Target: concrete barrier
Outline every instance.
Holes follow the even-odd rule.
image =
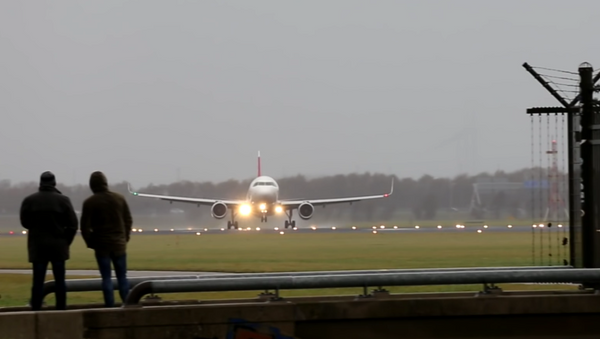
[[[7,313],[0,316],[0,339],[36,339],[36,314],[33,312],[24,312],[20,313]]]
[[[8,313],[0,315],[0,339],[83,339],[83,314],[79,311],[45,311],[41,312],[30,312]]]
[[[385,298],[358,298],[336,299],[297,298],[293,300],[234,303],[214,303],[191,305],[148,306],[143,308],[84,309],[80,310],[7,313],[0,314],[0,339],[53,339],[57,338],[116,339],[142,338],[163,339],[180,338],[203,339],[268,338],[288,339],[293,338],[311,339],[332,338],[466,338],[600,338],[600,294],[550,294],[543,295],[491,295],[475,297],[452,294],[423,298],[412,295],[391,295]]]

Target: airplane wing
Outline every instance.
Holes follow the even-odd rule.
[[[309,203],[315,206],[323,206],[331,204],[350,203],[366,200],[378,199],[383,198],[387,198],[393,194],[394,185],[394,181],[392,178],[391,188],[389,193],[381,194],[377,195],[361,196],[352,197],[336,198],[316,199],[294,200],[284,200],[280,201],[280,205],[286,209],[295,209],[299,207],[302,203]]]
[[[209,198],[199,198],[181,197],[165,195],[161,195],[141,193],[134,191],[128,182],[128,189],[129,193],[135,196],[143,197],[148,198],[153,198],[167,201],[171,202],[179,202],[195,204],[200,205],[212,205],[217,202],[225,203],[228,207],[233,207],[238,206],[246,202],[242,200],[213,199]]]

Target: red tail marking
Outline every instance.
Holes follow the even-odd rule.
[[[260,178],[261,174],[261,166],[260,151],[258,153],[258,175]]]

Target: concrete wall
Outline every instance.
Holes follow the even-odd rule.
[[[301,338],[305,339],[336,338],[511,338],[600,338],[600,295],[581,295],[498,296],[462,296],[429,298],[391,297],[387,299],[340,299],[328,300],[307,298],[273,302],[215,303],[191,305],[174,305],[119,309],[85,309],[60,312],[55,311],[0,313],[0,339],[106,339],[174,339]],[[247,329],[239,328],[245,324]]]

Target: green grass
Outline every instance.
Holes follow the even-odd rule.
[[[200,235],[152,235],[134,233],[128,249],[128,265],[130,270],[158,270],[234,272],[259,272],[415,268],[448,267],[509,266],[527,266],[533,264],[531,254],[531,235],[527,232],[503,233],[477,232],[470,231],[462,233],[327,233],[296,233],[289,231],[284,235],[271,232],[237,232],[226,234],[204,233]],[[0,275],[0,305],[24,305],[29,295],[30,277],[26,275]],[[21,236],[9,237],[0,237],[0,268],[31,268],[27,261],[26,237]],[[67,269],[96,269],[93,252],[84,246],[82,239],[78,235],[71,249],[71,259],[67,264]],[[257,292],[238,292],[189,294],[179,295],[175,294],[161,295],[164,299],[187,298],[211,299],[256,296]],[[477,291],[481,286],[430,286],[426,287],[406,287],[389,289],[394,292],[443,291]],[[286,291],[285,296],[304,295],[359,294],[361,289],[329,289],[304,291]],[[69,293],[69,302],[102,302],[101,292]],[[506,285],[521,289],[548,289],[548,286],[519,285]],[[551,288],[575,288],[566,286],[551,286]],[[555,257],[553,265],[558,265],[559,258]],[[551,243],[557,256],[556,245]],[[52,298],[47,298],[47,302],[52,303]]]
[[[159,235],[134,233],[128,248],[129,270],[172,270],[234,272],[262,272],[285,271],[435,267],[470,266],[510,266],[531,265],[531,235],[527,232],[501,233],[484,232],[480,234],[471,230],[463,233],[399,233],[296,233],[289,231],[282,235],[272,231],[250,232],[236,232],[225,234],[204,233],[200,235]],[[26,245],[26,236],[0,237],[0,268],[28,268]],[[71,248],[71,258],[67,264],[68,269],[96,269],[92,251],[86,248],[79,235]]]

